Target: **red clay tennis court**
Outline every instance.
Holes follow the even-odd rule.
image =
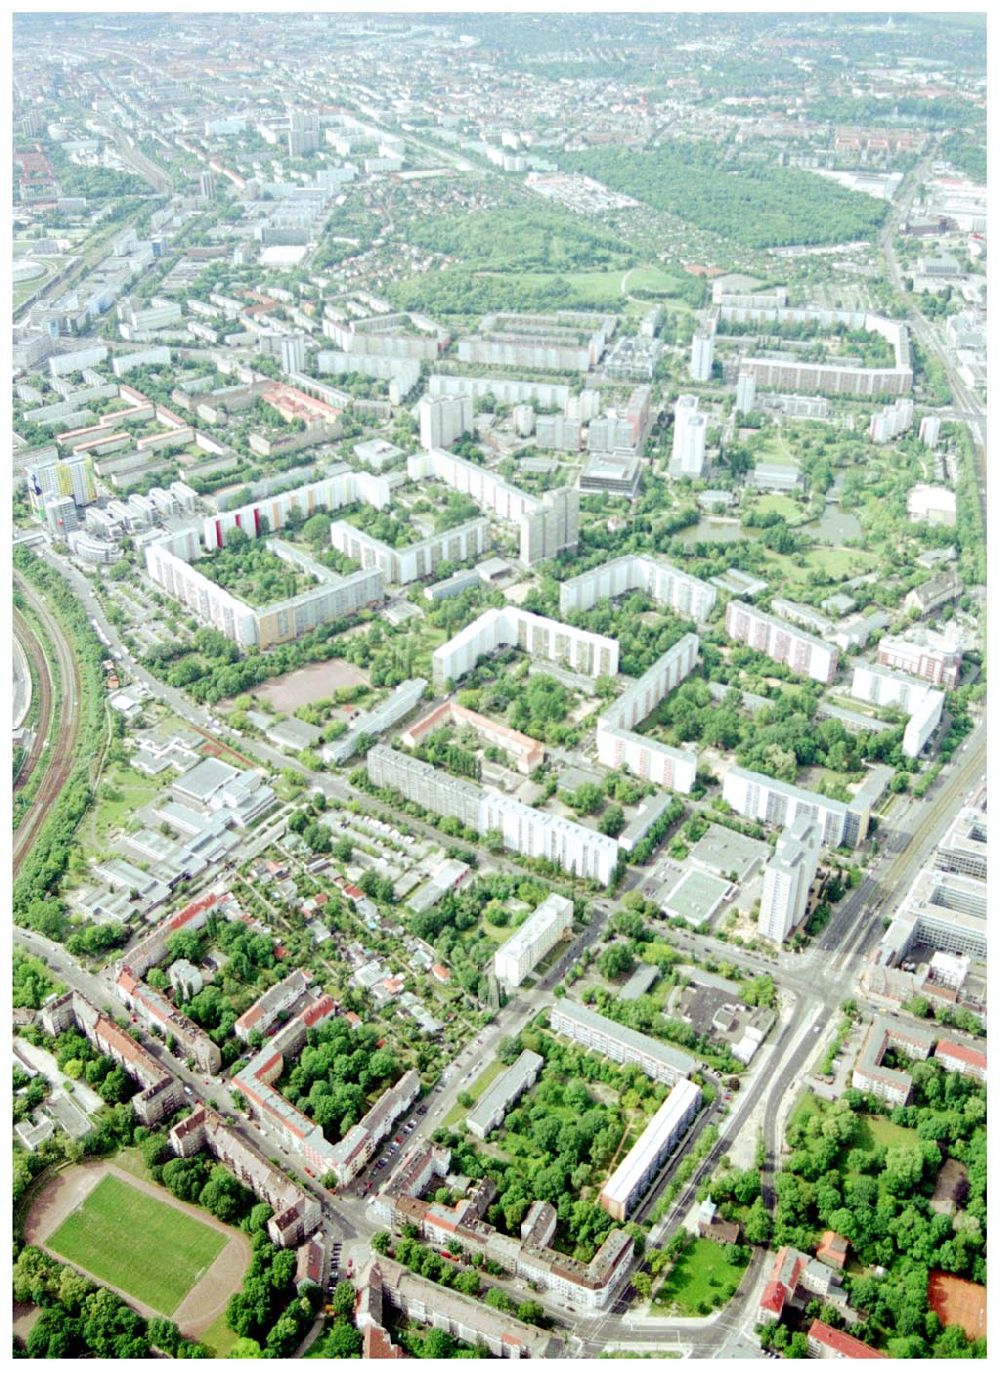
[[[969,1339],[986,1336],[986,1287],[942,1272],[935,1272],[930,1275],[928,1286],[928,1301],[931,1308],[939,1317],[943,1325],[959,1325]]]

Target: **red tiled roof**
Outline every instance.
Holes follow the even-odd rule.
[[[810,1340],[814,1339],[843,1357],[850,1358],[885,1358],[889,1356],[872,1348],[849,1334],[839,1331],[819,1320],[814,1320],[807,1333]]]
[[[973,1066],[979,1067],[985,1070],[987,1063],[986,1054],[957,1042],[942,1040],[937,1043],[935,1054],[936,1058],[950,1057]]]
[[[772,1279],[766,1284],[760,1303],[760,1309],[771,1311],[778,1315],[781,1314],[787,1293],[783,1284]]]

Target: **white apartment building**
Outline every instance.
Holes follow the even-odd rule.
[[[828,685],[835,676],[838,656],[836,648],[780,619],[769,615],[744,602],[733,600],[726,607],[725,630],[731,637],[817,681]]]
[[[465,394],[424,396],[418,406],[420,438],[423,449],[445,448],[473,429],[473,401],[471,395]]]
[[[541,561],[553,558],[564,552],[575,552],[579,542],[579,490],[574,487],[563,487],[547,493],[535,510],[525,514],[520,525],[520,561],[526,566],[530,567]]]
[[[497,950],[494,956],[494,974],[511,987],[518,987],[524,979],[558,942],[571,932],[573,921],[573,902],[553,892]]]
[[[411,455],[408,459],[408,474],[411,481],[419,481],[432,477],[468,496],[479,505],[502,519],[518,523],[527,514],[535,510],[540,503],[538,499],[521,490],[486,468],[438,448],[432,448],[423,453]]]
[[[933,449],[938,446],[941,419],[935,415],[926,415],[922,418],[919,430],[919,439],[926,446]]]
[[[687,1132],[700,1107],[702,1096],[701,1089],[685,1078],[676,1082],[669,1095],[658,1109],[626,1156],[619,1164],[599,1194],[599,1204],[616,1220],[624,1222],[647,1190],[665,1160]]]
[[[690,395],[681,395],[676,403],[674,414],[674,428],[669,473],[671,477],[689,476],[700,479],[704,469],[705,459],[705,446],[707,427],[705,417],[698,412],[698,399]]]
[[[578,629],[509,605],[487,610],[432,654],[433,683],[435,691],[443,691],[448,680],[457,682],[474,667],[480,658],[502,647],[516,647],[533,657],[560,663],[589,677],[614,676],[618,670],[619,647],[616,640],[589,631]]]
[[[735,409],[738,414],[750,413],[754,408],[756,397],[756,378],[752,373],[741,371],[738,376],[736,391]]]
[[[344,466],[320,480],[217,514],[204,521],[202,536],[205,547],[210,551],[224,546],[226,533],[236,527],[252,539],[281,529],[289,515],[294,512],[307,518],[319,510],[334,510],[355,502],[368,504],[382,510],[391,504],[393,484],[391,478],[367,472],[353,470]]]
[[[646,1035],[619,1024],[585,1006],[562,998],[550,1007],[550,1027],[554,1033],[561,1034],[591,1050],[620,1063],[636,1063],[650,1078],[672,1085],[681,1079],[689,1077],[699,1064],[691,1056]]]
[[[462,562],[480,558],[487,549],[489,537],[488,520],[480,517],[400,548],[395,548],[345,521],[334,522],[329,532],[333,548],[360,563],[362,568],[378,567],[385,582],[395,585],[405,585],[431,575],[441,563]]]
[[[758,923],[758,933],[780,946],[805,915],[810,888],[816,873],[822,841],[821,827],[818,820],[800,811],[779,837],[774,855],[765,866],[763,888]]]
[[[598,717],[597,730],[598,760],[605,766],[616,770],[624,767],[635,776],[677,792],[688,793],[694,788],[698,757],[693,751],[676,749],[634,732],[634,726],[650,715],[655,708],[696,666],[700,642],[695,634],[687,634],[674,645]]]
[[[739,767],[730,767],[723,782],[723,798],[739,815],[776,826],[789,827],[800,813],[817,820],[821,826],[823,844],[832,847],[854,842],[849,816],[849,807],[844,803]]]
[[[581,450],[582,428],[579,418],[560,415],[536,415],[534,440],[537,447],[554,451],[577,452]]]
[[[692,379],[699,382],[705,382],[711,379],[714,356],[714,331],[708,328],[700,328],[695,331],[692,341],[690,364],[690,371]]]
[[[45,499],[70,496],[78,506],[88,506],[97,500],[97,491],[93,470],[93,461],[89,456],[79,455],[63,459],[57,458],[29,465],[23,469],[29,495],[34,509],[43,510]]]
[[[514,798],[451,775],[405,753],[378,744],[367,752],[366,766],[374,785],[391,788],[437,814],[452,816],[479,833],[498,830],[506,847],[516,852],[544,859],[579,875],[607,886],[617,864],[619,852],[618,841],[559,816],[533,809]]]
[[[610,561],[561,583],[560,590],[560,612],[586,611],[602,600],[616,598],[636,590],[644,591],[653,601],[697,622],[705,620],[714,606],[717,593],[711,585],[661,560],[630,554]]]
[[[50,356],[48,360],[50,376],[56,378],[68,375],[75,372],[95,367],[106,360],[109,355],[108,347],[102,344]]]
[[[470,1133],[480,1139],[484,1139],[501,1124],[513,1104],[534,1084],[545,1061],[540,1054],[525,1049],[513,1064],[493,1082],[483,1097],[466,1118],[466,1125]]]
[[[853,697],[877,706],[898,706],[911,717],[904,732],[903,753],[910,757],[917,757],[940,721],[945,701],[945,693],[932,687],[926,682],[881,666],[859,662],[855,665],[850,692]]]

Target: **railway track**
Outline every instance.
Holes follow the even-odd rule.
[[[60,621],[49,609],[47,604],[24,579],[15,575],[15,584],[38,618],[51,642],[63,689],[60,720],[53,722],[56,730],[45,771],[35,796],[13,836],[13,873],[16,877],[38,834],[63,789],[74,764],[79,725],[81,690],[79,671]],[[42,656],[40,678],[48,686],[50,707],[52,690],[48,661]],[[39,728],[39,738],[46,737]]]
[[[30,664],[34,667],[38,682],[39,717],[32,746],[22,765],[14,784],[13,790],[15,795],[26,785],[38,763],[48,737],[51,718],[53,693],[48,664],[40,641],[23,614],[14,607],[14,632]]]

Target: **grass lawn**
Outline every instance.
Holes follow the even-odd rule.
[[[786,1131],[794,1125],[799,1125],[811,1116],[820,1116],[823,1112],[823,1104],[807,1087],[802,1093],[789,1115],[786,1127]]]
[[[899,1126],[883,1116],[864,1115],[859,1117],[857,1137],[857,1147],[867,1150],[903,1144],[915,1144],[919,1142],[915,1129]]]
[[[788,520],[802,513],[802,506],[790,497],[780,493],[770,493],[757,498],[754,503],[754,511],[761,514],[775,513]]]
[[[215,1358],[225,1358],[239,1337],[227,1324],[225,1313],[223,1311],[199,1338],[201,1343],[205,1345]]]
[[[100,1280],[114,1286],[169,1317],[228,1241],[225,1235],[112,1175],[106,1175],[47,1241],[49,1247],[60,1256],[83,1267]]]
[[[724,1258],[722,1248],[711,1241],[698,1238],[673,1266],[654,1296],[654,1307],[672,1314],[683,1316],[705,1315],[728,1302],[738,1287],[744,1270],[730,1263]]]
[[[92,807],[80,830],[80,837],[85,850],[102,848],[111,834],[122,828],[159,794],[169,782],[165,777],[148,777],[129,768],[114,765],[104,771],[98,783],[96,804]]]
[[[776,430],[771,430],[767,435],[765,440],[756,451],[756,461],[763,463],[768,463],[781,466],[798,467],[798,463],[794,455],[786,437]]]

